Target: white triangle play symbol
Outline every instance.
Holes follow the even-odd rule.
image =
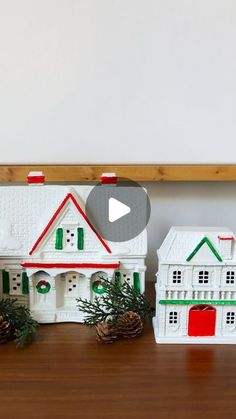
[[[119,219],[123,217],[131,212],[131,208],[120,201],[114,198],[110,198],[109,201],[109,220],[110,222],[114,222]]]

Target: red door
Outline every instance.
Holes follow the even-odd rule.
[[[215,334],[216,313],[216,309],[209,305],[200,304],[192,307],[189,312],[189,316],[188,333],[189,336],[214,336]]]

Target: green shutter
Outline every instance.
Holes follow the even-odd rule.
[[[3,291],[3,294],[9,294],[10,289],[9,272],[8,272],[4,270],[2,272]]]
[[[22,275],[22,294],[29,294],[29,280],[27,275],[26,272],[23,272]]]
[[[77,231],[78,237],[77,246],[78,250],[83,250],[84,248],[84,229],[82,228],[78,228]]]
[[[121,272],[117,271],[116,273],[115,271],[115,280],[116,286],[121,287]]]
[[[63,230],[62,228],[58,228],[56,231],[56,239],[55,248],[58,250],[62,250],[63,248]]]
[[[140,292],[140,274],[138,272],[134,272],[133,275],[133,279],[134,289],[138,292]]]

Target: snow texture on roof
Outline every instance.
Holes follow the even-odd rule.
[[[28,186],[23,186],[0,186],[0,256],[17,257],[27,257],[30,250],[68,193],[72,193],[84,210],[86,200],[93,186],[81,185],[70,186],[60,185]],[[147,235],[145,229],[141,234],[132,240],[122,243],[115,243],[107,242],[114,255],[122,255],[133,256],[146,255],[147,249]]]
[[[233,232],[229,228],[223,227],[172,227],[167,235],[160,248],[158,252],[159,261],[165,263],[186,263],[187,258],[201,241],[205,237],[207,237],[220,255],[219,242],[219,236],[224,236],[234,237]],[[234,250],[233,258],[236,262],[236,255]]]

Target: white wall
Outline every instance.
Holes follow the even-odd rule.
[[[147,276],[148,280],[155,280],[155,273],[157,270],[157,264],[156,249],[159,248],[169,229],[172,225],[199,226],[223,226],[231,228],[236,234],[236,182],[172,182],[168,183],[146,183],[145,185],[152,203],[152,211],[148,229],[149,251],[147,261],[148,269]]]
[[[60,163],[185,162],[235,162],[236,110],[236,2],[232,0],[19,0],[0,0],[0,132],[1,146],[0,163]]]

